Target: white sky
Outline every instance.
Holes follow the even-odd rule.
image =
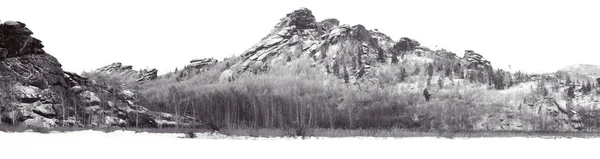
[[[392,0],[388,1],[374,0],[350,1],[296,0],[292,1],[272,0],[243,0],[197,1],[169,0],[157,1],[141,0],[137,1],[113,0],[84,1],[76,0],[28,0],[8,1],[2,0],[0,8],[0,20],[18,20],[27,24],[30,29],[34,31],[34,36],[42,40],[46,51],[58,58],[65,70],[77,72],[94,69],[118,61],[136,68],[158,68],[160,74],[182,67],[194,58],[213,57],[220,59],[235,54],[240,54],[263,38],[283,16],[303,6],[311,9],[318,20],[329,18],[337,18],[344,24],[363,24],[369,29],[377,28],[396,40],[404,36],[419,40],[422,45],[432,48],[446,48],[462,56],[465,49],[472,49],[488,58],[496,68],[507,68],[512,65],[513,70],[519,69],[530,72],[539,71],[554,71],[569,65],[582,63],[599,64],[597,47],[600,35],[600,5],[593,0],[537,1],[513,0],[493,1],[427,1],[423,0],[407,1]]]

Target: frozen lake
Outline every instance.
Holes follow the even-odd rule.
[[[195,139],[181,139],[182,134],[164,134],[136,133],[129,131],[120,131],[109,133],[93,131],[82,131],[77,132],[42,134],[29,132],[23,133],[10,133],[0,132],[0,159],[29,158],[46,159],[50,158],[71,159],[115,159],[124,158],[135,159],[140,158],[144,159],[153,158],[167,159],[188,158],[279,158],[299,158],[303,159],[314,158],[362,158],[366,159],[377,158],[483,158],[481,159],[514,157],[519,158],[573,158],[597,156],[596,150],[600,147],[600,139],[584,139],[580,138],[566,139],[518,138],[474,138],[468,139],[460,138],[454,139],[434,138],[311,138],[306,140],[291,138],[266,138],[230,137],[205,133],[201,134]]]

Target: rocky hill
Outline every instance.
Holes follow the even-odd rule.
[[[370,30],[361,24],[353,25],[341,24],[339,20],[332,18],[317,22],[310,9],[303,8],[286,15],[271,31],[271,32],[258,43],[243,53],[240,61],[232,65],[232,67],[223,73],[221,79],[226,79],[247,72],[261,72],[273,67],[285,67],[286,63],[299,59],[305,58],[310,60],[312,66],[320,68],[323,74],[332,74],[339,77],[348,76],[351,82],[355,83],[363,79],[372,80],[379,66],[384,64],[409,63],[415,63],[424,64],[436,62],[442,63],[448,67],[462,67],[466,70],[475,70],[488,73],[493,70],[491,64],[480,55],[469,49],[462,58],[453,53],[442,51],[433,51],[420,45],[418,41],[405,37],[396,41],[378,30]],[[471,75],[467,72],[459,74],[466,77]]]
[[[137,104],[137,98],[131,91],[113,88],[109,89],[107,86],[99,84],[95,81],[73,73],[63,71],[57,59],[44,51],[41,41],[31,36],[33,32],[27,28],[24,23],[15,21],[6,21],[0,25],[0,80],[2,84],[0,88],[0,124],[42,127],[69,126],[129,126],[150,127],[173,126],[192,126],[199,123],[192,118],[150,111]],[[103,68],[104,71],[132,72],[131,67],[116,65]],[[156,77],[156,71],[142,72],[141,82],[151,79]]]
[[[480,116],[474,116],[477,120],[472,123],[472,129],[481,130],[533,130],[541,128],[527,118],[545,119],[549,123],[542,129],[567,130],[578,130],[583,128],[581,116],[575,111],[566,107],[565,99],[553,96],[537,96],[529,89],[536,81],[519,73],[515,74],[501,70],[494,70],[491,63],[480,54],[472,50],[466,50],[462,57],[445,50],[431,50],[423,46],[416,40],[404,37],[396,41],[378,30],[370,30],[362,25],[351,25],[343,24],[338,20],[332,18],[318,21],[309,9],[303,8],[286,15],[275,26],[267,36],[263,38],[255,45],[241,54],[240,59],[222,73],[220,79],[229,81],[245,74],[267,73],[272,69],[286,68],[296,61],[308,62],[312,68],[320,70],[318,74],[327,75],[333,75],[341,79],[347,79],[347,83],[371,86],[383,83],[382,71],[390,67],[395,67],[409,73],[400,72],[394,76],[407,76],[413,80],[391,85],[399,88],[398,92],[418,92],[428,88],[430,92],[439,93],[449,91],[443,87],[449,84],[456,85],[464,85],[452,89],[472,90],[482,86],[500,91],[482,91],[490,94],[499,93],[504,97],[513,94],[529,95],[518,98],[509,98],[510,101],[497,101],[506,106],[494,108],[500,111],[495,113],[485,113]],[[485,97],[488,103],[484,102],[480,105],[491,105],[496,99]],[[441,89],[432,86],[436,80]],[[465,108],[465,112],[475,111],[473,108]],[[479,84],[465,84],[464,80]],[[557,96],[565,92],[557,91]],[[418,78],[424,76],[428,78]]]

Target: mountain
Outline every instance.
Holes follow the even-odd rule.
[[[317,22],[309,9],[303,8],[286,15],[276,24],[269,34],[248,50],[241,54],[241,60],[223,73],[220,79],[227,79],[246,72],[258,72],[277,67],[282,67],[297,59],[309,59],[311,66],[320,68],[323,74],[329,73],[339,77],[347,76],[352,83],[365,79],[373,81],[379,66],[387,64],[410,63],[421,65],[437,62],[440,68],[446,67],[452,71],[454,67],[464,67],[468,70],[478,70],[474,71],[468,71],[464,74],[456,72],[456,76],[473,76],[477,74],[489,74],[493,70],[490,62],[486,60],[481,55],[470,50],[466,51],[463,57],[459,57],[455,54],[443,50],[433,51],[420,45],[418,41],[405,37],[396,41],[378,30],[369,30],[363,25],[350,25],[342,24],[336,19],[327,19]],[[482,82],[487,79],[481,78]]]
[[[590,117],[581,117],[583,105],[574,104],[578,99],[566,98],[565,93],[570,86],[558,84],[557,76],[553,76],[553,80],[545,75],[530,75],[519,72],[515,73],[493,68],[492,62],[473,50],[467,50],[460,56],[444,49],[432,50],[420,44],[417,40],[405,37],[396,40],[375,29],[371,30],[362,25],[347,25],[334,18],[318,21],[309,9],[301,8],[282,17],[266,36],[238,56],[193,67],[167,74],[154,81],[144,84],[140,95],[146,97],[144,103],[152,108],[171,103],[184,103],[185,107],[199,108],[188,114],[205,114],[198,117],[212,127],[234,127],[294,129],[315,128],[396,128],[423,131],[504,131],[508,130],[529,131],[569,131],[590,128]],[[194,60],[201,63],[208,60]],[[575,94],[581,94],[578,88]],[[165,100],[162,96],[174,100]]]
[[[0,88],[0,125],[6,124],[11,125],[36,127],[75,126],[123,126],[150,127],[194,125],[196,121],[192,118],[151,111],[137,104],[137,98],[131,90],[123,89],[119,86],[109,87],[105,81],[99,81],[70,72],[63,71],[57,59],[44,51],[41,41],[31,36],[33,32],[27,28],[24,23],[16,21],[6,21],[0,25],[0,79],[1,83]],[[105,67],[103,71],[127,71],[129,67],[123,67]],[[150,74],[156,77],[156,72],[143,72],[142,82],[153,77],[146,78],[145,74]]]

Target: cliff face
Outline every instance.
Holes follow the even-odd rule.
[[[168,114],[149,111],[143,107],[136,104],[136,99],[134,94],[127,90],[121,90],[109,89],[105,86],[99,85],[94,81],[76,74],[63,71],[58,60],[44,51],[41,41],[31,36],[33,32],[27,28],[23,22],[8,21],[0,24],[0,79],[1,83],[0,88],[0,124],[31,126],[42,127],[65,126],[141,126],[150,127],[184,125],[191,126],[198,123],[194,119],[187,117],[181,117]],[[149,79],[144,76],[142,81]],[[156,70],[153,75],[156,77]]]

